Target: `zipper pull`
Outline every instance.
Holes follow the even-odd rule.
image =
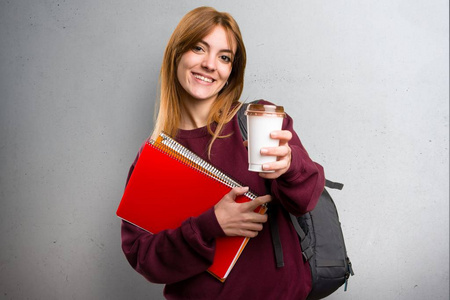
[[[351,276],[355,275],[354,274],[352,267],[352,264],[349,258],[347,256],[346,260],[347,258],[348,270],[349,271]]]
[[[348,279],[350,275],[351,274],[347,272],[345,277],[344,292],[345,292],[347,291]]]
[[[347,291],[348,281],[349,277],[354,275],[353,269],[352,268],[352,264],[349,258],[348,257],[346,258],[347,264],[347,270],[346,274],[345,279],[344,291]]]

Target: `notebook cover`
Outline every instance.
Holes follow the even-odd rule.
[[[146,143],[143,148],[126,188],[124,194],[117,210],[117,216],[151,233],[157,233],[163,230],[178,228],[186,218],[198,216],[215,205],[226,194],[232,189],[228,186],[182,162]],[[208,271],[221,281],[225,280],[249,239],[242,237],[222,237],[216,239],[216,250],[214,260]],[[247,196],[239,196],[235,201],[240,202],[252,201]],[[263,214],[265,208],[256,209]]]

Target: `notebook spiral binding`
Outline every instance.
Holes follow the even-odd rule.
[[[243,186],[235,181],[212,165],[173,139],[168,135],[164,133],[160,133],[156,140],[150,139],[148,142],[154,147],[162,152],[195,169],[208,176],[212,177],[226,185],[231,188],[239,187]],[[257,196],[249,190],[245,194],[249,199],[254,200]]]

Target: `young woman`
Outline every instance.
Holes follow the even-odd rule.
[[[270,133],[273,139],[280,139],[280,146],[260,150],[263,155],[277,156],[277,161],[264,166],[264,170],[273,170],[272,174],[248,172],[247,150],[241,136],[236,117],[236,113],[240,106],[239,100],[243,87],[246,53],[239,27],[229,14],[218,12],[212,8],[200,7],[188,13],[180,22],[167,45],[160,74],[161,90],[158,116],[153,134],[155,136],[163,131],[231,177],[247,186],[231,190],[213,207],[199,216],[188,218],[176,229],[150,234],[124,221],[122,225],[122,248],[131,266],[151,282],[166,284],[164,294],[167,299],[305,299],[311,287],[310,268],[302,257],[297,235],[285,211],[298,215],[313,209],[324,187],[324,176],[322,167],[311,160],[293,129],[292,119],[288,116],[283,123],[283,130]],[[252,237],[224,284],[206,271],[213,262],[216,237],[237,236]],[[285,264],[281,269],[276,266],[267,217],[253,212],[255,207],[270,202],[270,208],[276,211]],[[248,187],[255,193],[261,196],[249,203],[238,204],[233,199],[247,191]],[[138,158],[130,169],[130,176]]]

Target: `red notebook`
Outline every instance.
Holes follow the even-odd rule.
[[[173,229],[180,226],[184,220],[192,216],[197,216],[214,206],[226,194],[233,188],[241,185],[233,180],[223,173],[168,136],[163,133],[155,140],[149,140],[144,146],[125,191],[117,211],[117,216],[151,233],[157,233],[166,229]],[[208,271],[217,278],[223,282],[238,259],[249,239],[242,237],[222,237],[216,239],[216,250],[214,260]],[[237,198],[236,202],[244,202],[253,200],[257,196],[250,192]],[[265,213],[266,207],[259,207],[256,211]]]

